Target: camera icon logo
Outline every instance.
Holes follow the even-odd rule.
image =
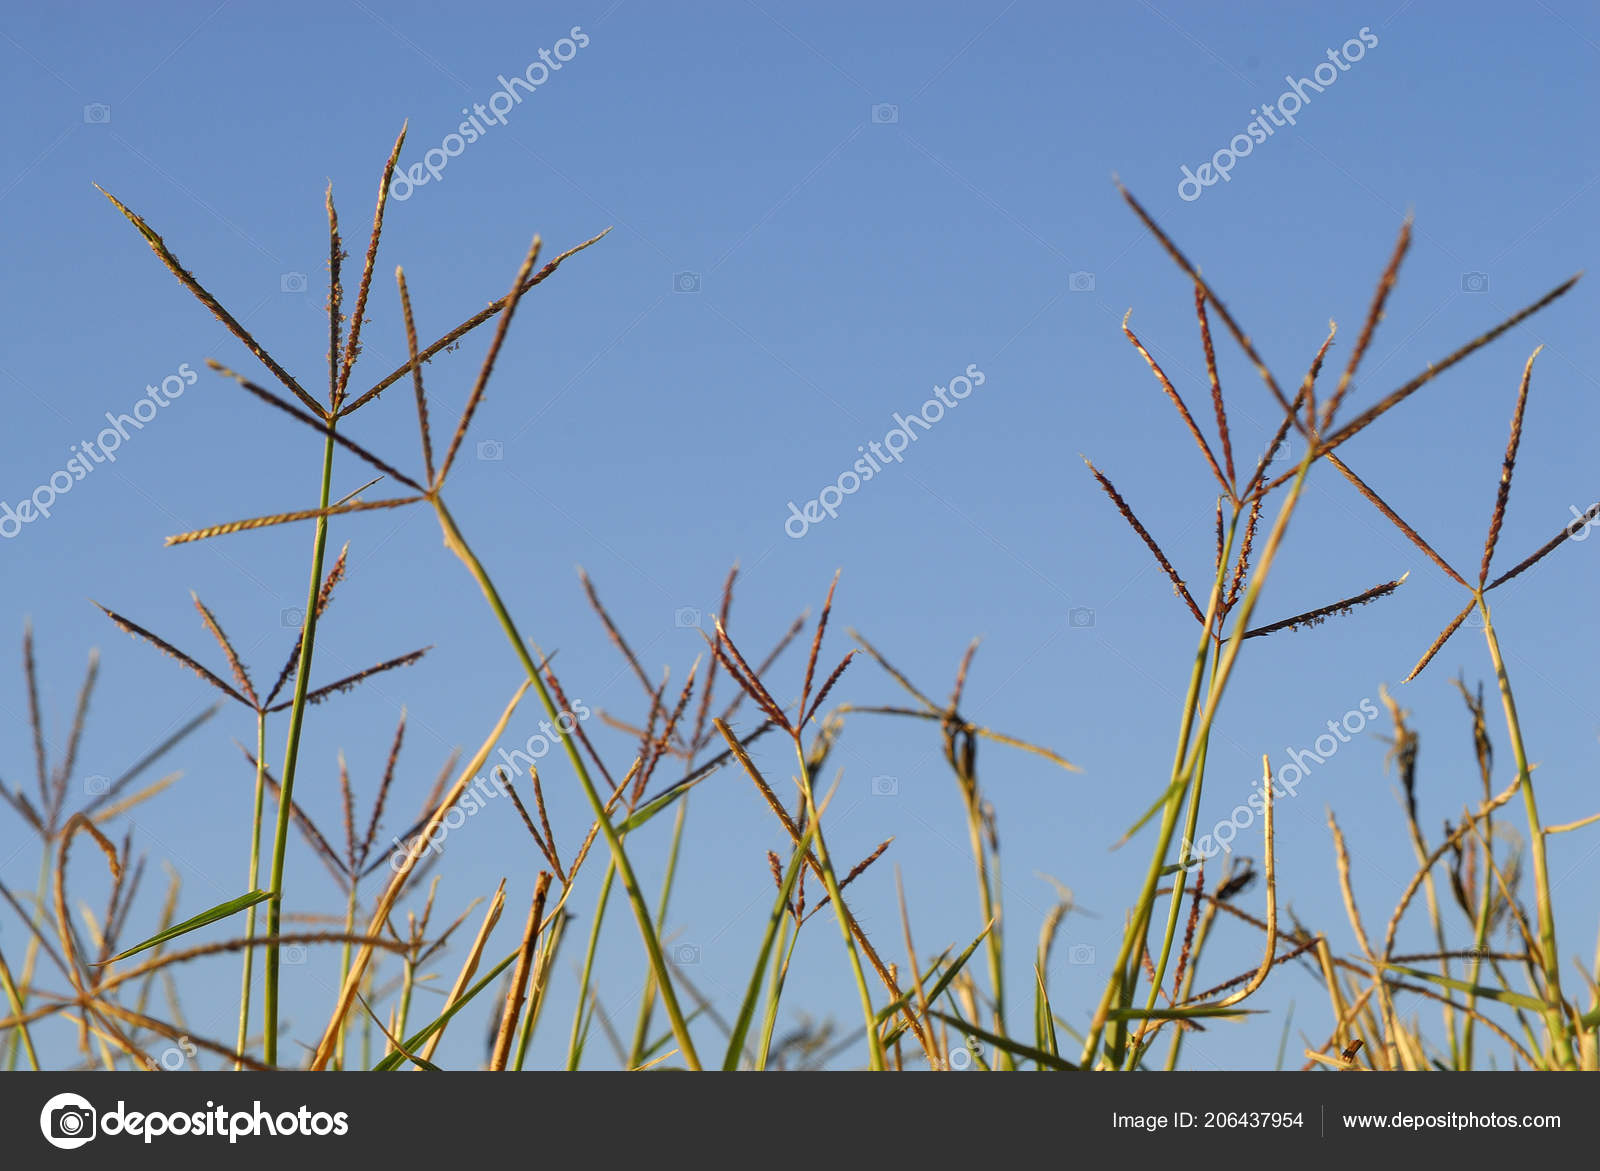
[[[280,610],[280,623],[284,628],[298,629],[304,624],[304,611],[296,606]]]
[[[1093,272],[1081,271],[1076,271],[1069,274],[1068,285],[1069,291],[1076,293],[1085,292],[1093,292],[1096,288],[1096,277]]]
[[[1094,964],[1096,959],[1096,948],[1092,945],[1079,943],[1072,946],[1068,953],[1068,960],[1070,964],[1082,966]]]
[[[701,950],[699,946],[694,944],[679,944],[673,948],[673,962],[678,965],[698,965],[701,960]]]
[[[100,796],[109,791],[111,784],[110,779],[103,775],[95,774],[84,778],[83,786],[85,793],[91,796]]]
[[[1275,447],[1269,456],[1267,463],[1271,465],[1295,462],[1292,441],[1286,437]]]
[[[876,796],[894,796],[898,794],[898,781],[896,777],[884,775],[871,778],[871,795]]]
[[[1488,274],[1481,272],[1469,272],[1462,274],[1461,283],[1462,291],[1466,293],[1485,293],[1489,291],[1490,279]]]
[[[677,608],[674,613],[674,623],[677,628],[699,628],[702,621],[702,611],[697,608],[685,606]]]
[[[1096,613],[1094,609],[1086,607],[1075,607],[1068,610],[1068,624],[1070,628],[1090,628],[1095,626]]]
[[[304,965],[308,960],[308,948],[303,945],[285,945],[281,951],[281,963],[289,965]]]
[[[899,123],[900,114],[899,107],[895,104],[879,103],[871,106],[871,120],[873,124],[886,125]]]
[[[302,294],[308,291],[309,283],[307,274],[300,272],[287,272],[280,275],[280,291],[289,294]]]
[[[87,104],[83,107],[83,119],[86,124],[109,124],[112,119],[112,110],[108,104],[95,102]]]
[[[675,293],[684,294],[699,293],[701,289],[701,274],[689,271],[682,271],[674,274],[673,279],[673,289]]]
[[[61,1149],[76,1149],[93,1140],[97,1133],[97,1111],[85,1098],[73,1093],[63,1093],[51,1097],[43,1107],[40,1117],[41,1132],[50,1144]]]
[[[494,462],[503,460],[504,448],[502,442],[495,440],[485,440],[477,443],[476,450],[478,460]]]

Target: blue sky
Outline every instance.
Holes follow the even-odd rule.
[[[1600,18],[1585,5],[1323,5],[660,5],[572,3],[432,5],[41,5],[0,21],[0,98],[11,113],[0,194],[8,235],[0,497],[15,507],[152,384],[189,368],[199,379],[41,517],[1,543],[11,638],[35,623],[52,746],[60,753],[84,656],[100,646],[103,672],[78,773],[114,774],[211,701],[203,684],[114,630],[88,601],[99,600],[223,668],[188,602],[191,588],[216,612],[258,677],[277,671],[305,594],[309,525],[163,549],[168,533],[314,504],[321,443],[204,368],[208,356],[265,380],[257,363],[169,276],[92,183],[125,200],[309,389],[324,384],[325,184],[332,181],[354,267],[360,262],[382,159],[409,118],[402,167],[423,164],[478,104],[578,28],[588,42],[429,180],[391,203],[357,384],[365,386],[405,357],[393,266],[404,264],[421,332],[435,336],[505,291],[533,232],[550,254],[613,228],[524,301],[447,499],[530,637],[554,651],[569,696],[632,719],[642,696],[584,602],[574,566],[587,568],[647,669],[680,679],[705,646],[691,611],[711,612],[730,563],[742,565],[732,634],[760,652],[843,571],[825,658],[837,660],[855,626],[930,694],[945,696],[968,640],[984,637],[966,693],[972,720],[1060,750],[1082,774],[986,743],[978,761],[1003,843],[1013,1002],[1027,1002],[1033,941],[1058,877],[1096,917],[1069,918],[1049,977],[1063,1018],[1087,1019],[1149,846],[1107,850],[1165,783],[1194,622],[1086,472],[1080,452],[1110,475],[1191,583],[1209,573],[1215,486],[1170,405],[1117,327],[1124,313],[1193,405],[1207,397],[1189,285],[1114,192],[1117,173],[1202,268],[1285,384],[1298,379],[1334,317],[1343,328],[1329,364],[1340,369],[1404,215],[1416,213],[1415,242],[1350,402],[1356,411],[1593,260],[1600,173],[1581,143],[1600,74]],[[1489,675],[1480,632],[1464,630],[1416,683],[1398,683],[1462,601],[1456,588],[1328,468],[1317,468],[1259,612],[1275,619],[1412,572],[1397,595],[1343,620],[1250,644],[1214,738],[1206,818],[1244,799],[1265,751],[1278,762],[1389,685],[1421,730],[1421,816],[1432,834],[1478,792],[1465,714],[1450,677]],[[314,710],[297,795],[324,825],[338,828],[337,754],[346,753],[361,805],[369,803],[402,704],[411,723],[388,825],[398,832],[453,746],[477,746],[520,678],[491,616],[424,509],[338,519],[331,541],[350,544],[350,574],[319,637],[314,682],[432,643],[424,663]],[[1464,572],[1477,564],[1522,363],[1542,343],[1500,564],[1511,565],[1596,499],[1588,425],[1597,363],[1592,280],[1352,441],[1349,461]],[[831,848],[850,860],[896,838],[851,900],[878,945],[901,956],[891,864],[904,872],[919,953],[965,944],[980,927],[958,794],[928,727],[857,716],[839,744]],[[1496,597],[1496,613],[1550,823],[1593,813],[1597,742],[1591,545],[1574,544]],[[1342,819],[1369,928],[1382,926],[1412,867],[1380,719],[1339,749],[1280,810],[1280,891],[1303,921],[1355,948],[1338,896],[1326,808]],[[690,976],[725,1014],[736,1005],[772,895],[764,854],[784,839],[747,779],[726,771],[694,797],[669,932],[700,959]],[[137,843],[183,876],[182,914],[242,891],[251,776],[230,741],[254,735],[248,712],[226,710],[172,758],[184,780],[133,815]],[[512,948],[538,862],[514,816],[475,817],[443,868],[442,905],[459,908],[508,878],[499,952]],[[784,520],[969,365],[985,379],[874,480],[795,540]],[[1195,200],[1177,188],[1283,92],[1365,29],[1366,52]],[[785,1008],[852,1025],[856,1008],[836,930],[810,925]],[[1594,953],[1597,847],[1591,830],[1554,839],[1550,858],[1569,956]],[[1219,328],[1218,353],[1241,463],[1254,458],[1277,420],[1267,391]],[[1202,1070],[1272,1062],[1282,1011],[1191,1038],[1186,1060]],[[421,464],[404,384],[353,419],[348,433],[409,472]],[[644,964],[620,910],[602,949],[601,997],[627,1033]],[[1332,1031],[1324,996],[1289,969],[1268,982],[1257,1007],[1295,1008],[1290,1053]],[[332,994],[335,954],[323,948],[286,985],[293,1038],[314,1041]],[[27,785],[32,764],[20,667],[0,673],[1,777]],[[231,1036],[236,960],[185,983],[186,1021],[207,1036]],[[438,434],[465,400],[487,333],[428,369]],[[333,911],[340,902],[317,861],[297,844],[288,879],[290,909]],[[588,818],[571,772],[552,756],[545,787],[568,855]],[[31,890],[38,856],[18,820],[0,817],[0,881]],[[571,947],[534,1060],[558,1061],[572,1009]],[[835,693],[852,704],[900,702],[893,680],[859,660]],[[1257,961],[1259,938],[1230,929],[1204,963],[1219,982]],[[483,1060],[477,1023],[455,1029],[440,1053],[453,1065]],[[651,891],[663,863],[664,826],[635,846]],[[80,852],[73,882],[98,907],[104,880]],[[633,745],[595,723],[594,735],[620,773]],[[569,904],[587,929],[599,862]],[[340,459],[336,495],[371,478],[356,459]],[[773,679],[797,692],[804,654],[790,653]],[[538,730],[531,705],[512,720],[513,742]],[[774,743],[758,757],[781,779],[789,761]],[[6,919],[0,942],[14,963],[22,927]],[[154,883],[129,930],[155,921]],[[1503,784],[1511,753],[1492,713]]]

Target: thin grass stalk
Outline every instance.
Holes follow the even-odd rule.
[[[786,918],[781,926],[773,960],[760,1041],[757,1048],[754,1070],[765,1071],[769,1057],[781,999],[786,981],[788,970],[798,943],[799,925]]]
[[[269,884],[272,897],[268,900],[267,931],[272,940],[266,948],[265,971],[263,1061],[269,1066],[277,1066],[280,980],[280,944],[276,941],[281,931],[283,885],[299,747],[304,721],[317,622],[317,603],[322,584],[329,518],[320,515],[316,520],[307,599],[303,612],[302,638],[281,778]],[[334,435],[337,418],[327,420],[319,508],[326,510],[330,503],[335,446]]]
[[[265,711],[257,710],[256,776],[253,805],[250,856],[246,891],[258,890],[261,853],[260,849],[265,797]],[[243,1058],[248,1042],[255,948],[247,947],[243,950],[241,988],[236,1049],[235,1072],[243,1069]],[[246,910],[244,935],[246,939],[254,939],[258,904],[254,904]]]
[[[1564,1069],[1576,1069],[1560,981],[1560,963],[1546,853],[1545,833],[1540,819],[1514,697],[1487,603],[1480,589],[1476,600],[1484,623],[1484,634],[1496,676],[1529,827],[1529,845],[1533,866],[1539,925],[1540,966],[1544,974],[1548,1007],[1545,1014],[1550,1046],[1557,1060]]]
[[[723,1066],[723,1072],[735,1072],[744,1047],[744,1041],[760,995],[761,987],[775,943],[782,952],[780,938],[790,917],[791,894],[796,880],[803,871],[816,834],[817,822],[811,822],[792,853],[791,860],[778,886],[769,920],[747,989],[730,1035]],[[769,1019],[775,1018],[776,998],[769,1005]],[[769,1031],[763,1041],[762,1064],[770,1037]]]
[[[621,839],[588,772],[573,736],[562,736],[563,743],[609,848],[632,909],[660,990],[663,1005],[686,1064],[697,1072],[701,1065],[671,981],[665,957],[647,905]],[[539,670],[487,572],[468,545],[440,497],[434,496],[432,500],[452,550],[463,560],[484,593],[552,722],[559,722],[560,713]]]
[[[30,925],[29,941],[24,953],[24,961],[18,988],[19,1004],[18,1015],[21,1016],[30,996],[32,980],[38,958],[46,913],[46,901],[50,872],[50,838],[41,831],[41,858],[34,900],[34,910]],[[7,1059],[7,1071],[14,1071],[20,1054],[20,1037],[14,1032],[11,1037]]]
[[[586,950],[584,962],[582,966],[566,1067],[567,1071],[575,1071],[579,1068],[586,1031],[583,1024],[588,1013],[591,982],[600,933],[609,901],[610,892],[616,876],[616,866],[614,859],[609,862],[601,883]]]
[[[352,873],[350,886],[347,892],[347,901],[343,931],[347,936],[354,935],[357,909],[357,884]],[[346,1042],[348,1034],[350,1021],[347,1017],[339,1033],[332,1064],[335,1071],[342,1071],[345,1067]],[[341,949],[341,960],[338,984],[342,987],[349,973],[352,956],[352,944],[347,937]],[[363,1015],[364,1020],[371,1019]]]
[[[1189,786],[1188,805],[1180,850],[1178,878],[1175,882],[1159,960],[1156,964],[1147,1009],[1156,1008],[1182,913],[1182,877],[1189,861],[1188,850],[1194,841],[1197,828],[1209,741],[1209,724],[1201,732],[1197,748],[1197,762],[1193,784]],[[1231,559],[1242,508],[1236,503],[1224,537],[1224,555],[1218,559],[1215,586],[1219,596]],[[1213,639],[1210,655],[1213,681],[1220,664],[1221,643]],[[1208,618],[1206,629],[1210,631],[1215,620]]]
[[[688,797],[684,796],[678,803],[656,914],[656,930],[658,934],[664,932],[668,904],[675,876],[687,811]],[[648,974],[643,994],[628,1064],[631,1069],[642,1065],[655,1005],[655,987],[653,974]]]
[[[17,987],[13,980],[11,971],[4,958],[3,952],[0,952],[0,986],[2,986],[14,1017],[19,1022],[14,1033],[33,1070],[38,1073],[40,1069],[39,1060],[26,1024],[22,1019],[25,1014]]]
[[[1208,612],[1191,679],[1179,749],[1180,764],[1174,770],[1172,792],[1163,821],[1156,850],[1105,994],[1088,1031],[1082,1066],[1091,1068],[1114,998],[1121,998],[1123,1008],[1131,1005],[1139,956],[1162,872],[1176,826],[1179,799],[1193,781],[1198,762],[1198,748],[1189,748],[1186,761],[1184,756],[1195,716],[1194,704],[1209,646],[1221,591],[1221,574],[1208,604]],[[1306,455],[1301,461],[1245,593],[1239,602],[1234,635],[1227,641],[1209,687],[1200,718],[1200,733],[1208,731],[1216,716],[1220,700],[1245,639],[1239,636],[1249,629],[1249,621],[1300,498],[1312,463],[1320,450],[1316,443],[1308,443]],[[1108,1052],[1113,1067],[1121,1065],[1127,1022],[1118,1020]]]
[[[808,828],[815,832],[816,852],[824,883],[840,928],[851,965],[863,1013],[869,1049],[869,1068],[875,1072],[885,1071],[885,1058],[869,989],[851,926],[852,919],[845,905],[840,887],[821,828],[804,746],[797,727],[794,738],[801,788]]]
[[[534,1033],[541,1016],[550,974],[564,933],[564,928],[569,916],[563,911],[558,909],[549,925],[534,976],[530,997],[518,1043],[514,1068],[521,1072]]]

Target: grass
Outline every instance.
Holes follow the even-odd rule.
[[[626,1069],[769,1069],[821,1066],[848,1052],[872,1069],[1120,1071],[1179,1067],[1188,1033],[1239,1015],[1281,967],[1296,963],[1319,980],[1328,1000],[1319,1042],[1303,1046],[1304,1068],[1470,1070],[1498,1057],[1526,1069],[1600,1069],[1600,968],[1578,964],[1587,1002],[1564,987],[1546,839],[1600,822],[1546,826],[1489,595],[1557,550],[1572,527],[1491,580],[1538,355],[1527,359],[1475,581],[1452,566],[1353,469],[1341,448],[1431,381],[1566,293],[1574,277],[1347,419],[1347,400],[1411,245],[1403,224],[1342,372],[1324,387],[1332,330],[1290,394],[1211,285],[1130,193],[1121,194],[1191,285],[1211,407],[1203,424],[1125,318],[1122,331],[1177,412],[1215,484],[1215,556],[1197,596],[1110,476],[1090,462],[1087,469],[1198,625],[1167,778],[1122,840],[1149,839],[1150,861],[1124,912],[1124,929],[1107,982],[1094,1002],[1067,1009],[1052,1000],[1048,977],[1057,933],[1077,908],[1067,887],[1040,927],[1031,988],[1009,990],[998,815],[977,768],[983,741],[1075,770],[1056,750],[974,723],[962,708],[977,643],[959,661],[948,701],[935,701],[862,634],[830,670],[823,659],[837,575],[814,622],[796,703],[780,702],[774,666],[809,627],[803,614],[755,666],[730,632],[737,570],[729,572],[706,653],[674,692],[648,675],[586,575],[581,582],[597,617],[647,700],[638,722],[602,717],[638,744],[626,767],[611,767],[574,714],[559,676],[519,623],[443,497],[521,300],[604,232],[542,265],[536,236],[504,297],[423,347],[403,271],[395,270],[409,361],[357,394],[351,388],[402,130],[386,162],[352,310],[346,316],[341,231],[329,188],[328,393],[314,396],[249,335],[140,216],[107,194],[167,268],[260,362],[281,390],[212,364],[246,393],[315,431],[321,452],[315,507],[222,523],[167,538],[174,545],[312,521],[303,627],[270,691],[259,690],[214,612],[193,599],[230,678],[124,615],[102,607],[115,626],[173,659],[254,718],[252,818],[239,848],[246,875],[240,894],[178,924],[176,875],[169,885],[157,935],[129,943],[124,929],[146,868],[116,820],[177,780],[146,775],[217,711],[212,708],[69,812],[69,786],[98,669],[91,657],[62,760],[47,760],[31,628],[22,646],[38,792],[0,785],[8,812],[39,840],[38,882],[32,896],[0,891],[27,938],[20,958],[0,952],[0,1045],[8,1068],[79,1064],[152,1069],[161,1039],[183,1040],[237,1070],[287,1067],[280,975],[286,947],[338,947],[338,985],[306,1067],[432,1070],[444,1032],[463,1014],[483,1022],[490,1070],[524,1069],[575,913],[566,908],[593,851],[602,875],[575,972],[576,1009],[565,1039],[565,1069],[591,1064],[596,1023]],[[1210,875],[1197,843],[1211,736],[1243,654],[1260,638],[1321,624],[1393,595],[1407,579],[1389,580],[1286,618],[1257,617],[1268,578],[1292,549],[1291,531],[1310,476],[1337,473],[1468,596],[1407,677],[1414,680],[1474,612],[1479,616],[1512,758],[1509,780],[1496,774],[1486,700],[1460,680],[1482,789],[1436,837],[1417,821],[1417,730],[1385,690],[1415,869],[1378,936],[1358,908],[1346,836],[1330,810],[1331,870],[1359,950],[1349,955],[1281,909],[1273,819],[1278,783],[1262,758],[1263,873],[1241,859]],[[445,541],[495,618],[523,678],[468,759],[450,758],[392,859],[377,844],[406,735],[402,711],[369,815],[357,819],[352,781],[341,757],[342,849],[295,801],[304,729],[324,703],[378,675],[417,663],[426,647],[313,687],[318,632],[347,569],[348,546],[326,564],[335,519],[420,505],[432,508]],[[836,855],[828,823],[830,751],[847,721],[883,717],[935,724],[973,856],[973,933],[919,959],[902,885],[900,959],[886,959],[848,903],[852,883],[880,881],[889,841],[853,863]],[[664,935],[693,789],[719,769],[739,769],[771,810],[789,845],[769,855],[773,900],[734,1012],[725,1018],[673,960]],[[537,765],[521,788],[504,768],[493,774],[532,840],[540,868],[512,952],[493,942],[506,908],[505,885],[435,923],[439,856],[427,848],[455,809],[478,799],[474,780],[529,691],[560,730],[566,767],[590,807],[586,833],[562,837],[552,826]],[[854,1033],[810,1025],[781,1036],[777,1028],[804,926],[820,913],[838,932],[829,949],[860,1006]],[[1213,320],[1251,362],[1281,414],[1256,460],[1240,462],[1216,358]],[[615,1035],[597,989],[600,941],[619,891],[643,953],[642,994],[631,1037]],[[413,474],[346,437],[341,421],[410,376],[422,466]],[[182,1021],[178,983],[202,961],[228,953],[242,958],[237,1030],[231,1038],[193,1037]],[[448,442],[436,459],[424,373],[434,357],[492,320],[493,336]],[[332,874],[345,902],[332,914],[286,907],[291,826]],[[113,875],[110,903],[99,916],[67,899],[69,848],[86,835]],[[860,654],[913,702],[824,707]],[[1223,929],[1260,933],[1261,961],[1204,988],[1202,962]],[[667,862],[653,901],[629,849],[641,835],[668,835]],[[792,797],[754,761],[749,747],[775,733],[793,754]],[[379,477],[345,499],[332,499],[333,461],[343,454],[364,461]],[[418,1015],[416,993],[470,935],[438,1012]],[[1434,951],[1397,954],[1398,929],[1421,895]],[[35,1026],[55,1018],[75,1026],[77,1052],[40,1054]],[[266,757],[270,726],[283,715],[284,746],[275,771]],[[1287,471],[1273,457],[1292,433],[1303,456]],[[1260,914],[1241,905],[1254,878],[1265,878]],[[405,490],[380,500],[360,498],[381,479]],[[1438,1006],[1437,1033],[1405,1008]],[[149,1005],[158,983],[169,1007],[161,1017]],[[1520,826],[1501,811],[1520,800]],[[733,723],[748,706],[754,727]]]

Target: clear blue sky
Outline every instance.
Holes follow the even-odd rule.
[[[1342,363],[1403,216],[1415,209],[1416,241],[1351,403],[1358,409],[1594,259],[1600,176],[1587,143],[1600,63],[1600,17],[1586,4],[1187,5],[474,4],[13,6],[0,22],[0,103],[8,112],[0,200],[7,231],[0,496],[14,507],[145,390],[188,364],[200,380],[0,551],[12,645],[29,615],[37,628],[52,745],[60,752],[84,655],[101,646],[103,675],[78,773],[114,774],[211,700],[204,685],[109,627],[91,597],[222,665],[188,603],[195,588],[268,680],[292,640],[279,615],[304,601],[309,525],[164,550],[168,533],[314,503],[320,442],[203,368],[207,356],[260,376],[257,363],[169,276],[91,182],[126,200],[307,387],[324,386],[325,186],[331,180],[357,266],[381,163],[406,118],[408,168],[576,26],[589,43],[390,212],[358,385],[404,358],[393,266],[404,263],[422,332],[436,335],[504,291],[533,232],[554,251],[615,228],[526,300],[447,497],[531,637],[555,650],[569,695],[632,718],[641,698],[584,602],[573,566],[586,566],[648,669],[681,678],[705,644],[679,610],[711,610],[729,564],[743,565],[733,635],[760,651],[843,570],[827,658],[859,627],[923,688],[943,697],[968,639],[985,637],[967,691],[973,720],[1054,747],[1085,769],[1077,776],[987,743],[978,758],[1003,842],[1013,1002],[1027,1003],[1033,941],[1058,876],[1098,918],[1070,918],[1050,977],[1059,1011],[1081,1023],[1099,989],[1149,844],[1107,852],[1164,783],[1195,627],[1167,583],[1095,487],[1078,453],[1109,473],[1191,582],[1209,572],[1214,487],[1176,416],[1117,326],[1124,313],[1195,405],[1206,399],[1189,286],[1114,193],[1115,171],[1198,261],[1286,384],[1297,379],[1335,317]],[[1462,599],[1454,587],[1328,469],[1318,469],[1261,613],[1284,616],[1413,571],[1399,595],[1336,623],[1251,644],[1213,744],[1208,812],[1243,799],[1265,751],[1279,761],[1390,684],[1420,728],[1422,820],[1432,834],[1478,792],[1455,674],[1487,675],[1481,636],[1465,630],[1416,684],[1397,684]],[[338,519],[352,569],[318,642],[316,682],[428,643],[427,661],[314,711],[298,794],[324,826],[339,827],[336,756],[343,749],[365,808],[402,703],[411,723],[388,829],[398,832],[453,746],[479,743],[520,675],[486,608],[425,510]],[[1501,557],[1510,565],[1593,501],[1594,279],[1352,442],[1350,461],[1458,566],[1476,566],[1521,365],[1543,343]],[[893,834],[888,858],[853,888],[855,908],[886,953],[901,955],[891,863],[903,868],[921,953],[968,941],[979,926],[959,801],[931,728],[859,717],[838,746],[832,848],[852,860]],[[1500,595],[1495,605],[1550,823],[1595,811],[1594,545],[1574,545]],[[1280,811],[1281,889],[1301,919],[1351,950],[1324,813],[1331,804],[1350,835],[1360,905],[1377,930],[1412,870],[1379,720],[1327,762]],[[784,839],[747,780],[725,772],[695,797],[669,931],[702,957],[691,976],[725,1013],[736,1004],[771,896],[765,853]],[[254,725],[228,709],[175,756],[184,780],[134,815],[138,845],[178,868],[187,915],[243,890],[250,775],[232,744]],[[497,952],[512,948],[538,861],[515,817],[495,809],[453,840],[440,897],[455,908],[509,880]],[[796,541],[784,520],[969,364],[986,378],[893,466]],[[1197,200],[1179,198],[1181,167],[1205,164],[1287,87],[1364,29],[1377,43]],[[1569,956],[1594,954],[1597,846],[1592,831],[1555,839],[1550,855]],[[811,924],[786,1004],[852,1026],[855,1010],[836,930]],[[1242,463],[1276,422],[1268,396],[1231,341],[1217,342]],[[1282,1016],[1194,1036],[1187,1060],[1198,1069],[1271,1063]],[[421,465],[404,385],[354,419],[349,433],[408,470]],[[601,995],[626,1032],[644,963],[622,913],[604,947]],[[231,1036],[236,960],[184,981],[187,1021],[205,1035]],[[27,785],[32,760],[20,667],[0,672],[1,777]],[[294,1038],[313,1041],[327,1010],[337,957],[324,948],[286,986]],[[1259,1005],[1296,1005],[1291,1053],[1331,1031],[1326,1000],[1305,975],[1283,971]],[[430,367],[437,419],[460,407],[486,340]],[[335,911],[339,901],[318,862],[297,844],[289,877],[290,909]],[[553,756],[545,780],[566,852],[588,822],[575,781]],[[0,815],[0,880],[31,890],[38,857],[15,817]],[[1259,937],[1229,930],[1204,966],[1219,981],[1256,962]],[[856,704],[900,701],[892,680],[858,661],[835,694]],[[557,1060],[575,984],[564,963],[535,1059]],[[442,1056],[469,1067],[483,1057],[477,1023],[455,1028]],[[101,905],[98,861],[79,851],[73,886]],[[665,826],[636,845],[653,891]],[[340,460],[336,495],[367,481],[366,465]],[[593,724],[619,772],[633,746]],[[598,861],[570,906],[589,923]],[[774,678],[797,690],[804,655],[790,655]],[[14,963],[23,934],[6,919],[0,937]],[[512,723],[515,741],[537,730],[531,705]],[[774,743],[759,758],[783,777],[789,760]],[[155,919],[154,882],[130,931]],[[1097,948],[1096,964],[1069,964],[1074,944]]]

